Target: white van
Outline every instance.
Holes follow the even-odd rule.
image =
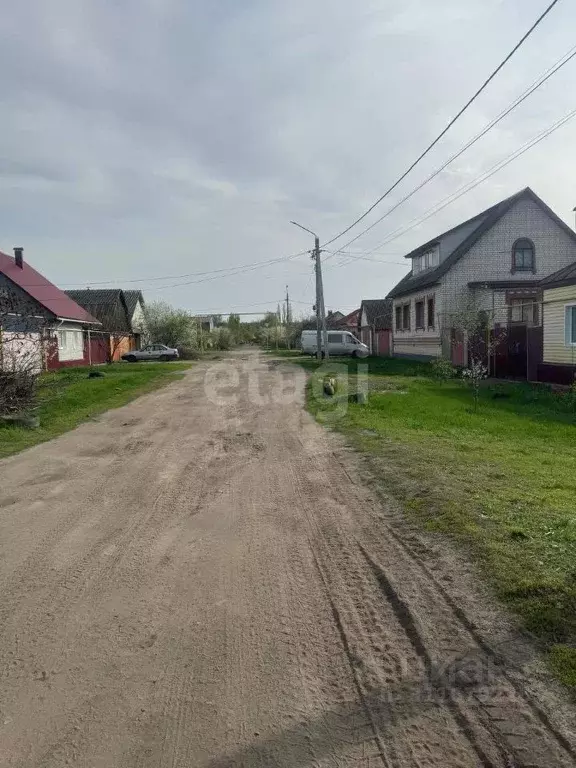
[[[365,357],[369,355],[369,351],[368,347],[357,339],[351,332],[345,331],[327,331],[329,356],[338,356],[347,355],[355,357]],[[317,330],[303,330],[301,337],[301,349],[304,354],[309,354],[313,356],[317,354]]]

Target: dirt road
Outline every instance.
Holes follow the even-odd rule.
[[[292,374],[249,351],[213,371],[204,362],[169,387],[0,464],[0,767],[154,768],[303,767],[467,768],[480,766],[551,768],[575,765],[574,714],[550,688],[530,650],[472,585],[474,575],[456,558],[407,527],[393,504],[376,500],[356,462],[334,436],[315,424],[301,407],[301,378],[289,390]]]

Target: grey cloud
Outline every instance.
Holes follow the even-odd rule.
[[[326,236],[341,228],[372,202],[444,125],[542,9],[539,0],[477,3],[458,0],[365,0],[354,4],[344,0],[190,3],[179,0],[127,0],[122,3],[93,3],[86,0],[32,1],[11,7],[0,20],[0,102],[3,110],[0,143],[0,226],[8,239],[30,240],[55,279],[99,279],[104,269],[125,276],[162,274],[159,247],[169,249],[175,273],[266,259],[305,248],[309,243],[287,221],[297,217]],[[505,155],[568,108],[574,72],[568,69],[483,142],[354,247],[369,247]],[[391,204],[450,154],[570,46],[575,10],[561,3],[543,29],[411,178],[390,199]],[[571,182],[562,161],[551,179],[550,168],[572,144],[568,131],[463,200],[392,246],[398,252],[530,182],[553,206],[563,208]],[[257,302],[274,282],[269,272],[170,292],[176,302],[191,305]],[[378,284],[384,294],[402,272],[400,267],[364,264],[328,271],[327,284],[336,304],[352,305]],[[295,289],[310,292],[304,264],[293,269]],[[92,259],[78,260],[73,254],[101,252],[98,271]]]

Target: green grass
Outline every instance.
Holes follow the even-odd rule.
[[[37,412],[40,418],[40,428],[36,430],[0,425],[0,457],[5,457],[37,444],[51,439],[75,427],[87,419],[110,409],[124,405],[138,396],[151,391],[175,380],[178,374],[190,367],[190,363],[183,362],[165,363],[142,363],[138,364],[118,363],[97,368],[105,374],[100,378],[88,379],[88,367],[68,368],[41,375],[39,383]]]
[[[344,433],[354,446],[369,456],[382,489],[400,499],[407,513],[429,530],[449,534],[465,547],[480,565],[499,597],[520,616],[526,628],[545,646],[552,669],[561,680],[576,691],[576,399],[568,393],[554,393],[543,387],[524,384],[489,384],[482,387],[478,412],[474,413],[472,393],[460,380],[439,383],[428,378],[429,364],[398,359],[371,358],[366,361],[335,360],[322,367],[323,375],[331,368],[349,369],[351,389],[355,389],[359,365],[367,365],[370,396],[366,405],[332,403],[320,394],[319,373],[312,375],[307,402],[318,420]],[[318,366],[314,360],[291,357],[312,372]]]

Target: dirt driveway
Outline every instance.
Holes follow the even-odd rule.
[[[474,578],[465,564],[405,525],[394,504],[377,501],[357,462],[332,435],[316,425],[301,407],[302,376],[247,352],[214,369],[200,363],[182,380],[58,439],[0,463],[0,766],[26,768],[68,766],[91,768],[364,767],[464,768],[480,766],[551,768],[575,765],[574,713],[552,689],[529,648],[472,585]]]

